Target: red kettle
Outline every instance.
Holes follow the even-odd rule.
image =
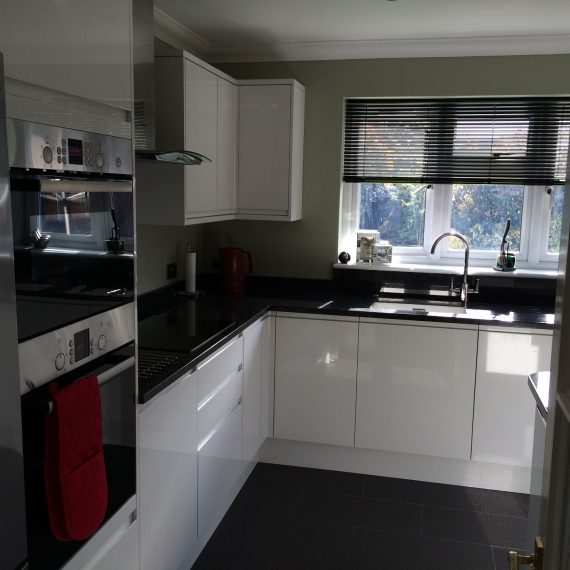
[[[253,264],[251,252],[238,247],[227,247],[219,249],[219,253],[221,260],[221,265],[223,286],[225,290],[230,293],[242,293],[244,288],[244,279],[253,272]],[[244,270],[244,256],[248,257],[248,269],[247,274]]]

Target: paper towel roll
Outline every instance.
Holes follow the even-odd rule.
[[[185,291],[188,293],[196,293],[196,252],[187,252],[185,258]]]

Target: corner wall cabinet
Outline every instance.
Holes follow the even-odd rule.
[[[155,57],[156,101],[156,148],[160,150],[190,150],[205,155],[212,161],[193,166],[163,164],[146,160],[136,160],[137,192],[137,219],[140,224],[187,225],[235,219],[293,221],[301,218],[302,194],[304,115],[305,88],[293,79],[273,80],[237,81],[187,52],[180,55]]]
[[[138,215],[139,223],[177,225],[184,225],[226,219],[235,211],[237,180],[237,112],[238,98],[237,87],[231,78],[191,55],[185,53],[180,56],[155,57],[156,95],[156,147],[161,150],[190,150],[204,155],[211,160],[195,166],[160,164],[153,161],[138,160],[136,164],[137,169]]]

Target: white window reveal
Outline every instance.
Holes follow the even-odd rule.
[[[432,257],[429,250],[436,236],[452,229],[466,236],[470,244],[472,263],[489,266],[497,256],[507,219],[512,220],[508,240],[509,251],[516,254],[518,267],[553,269],[558,260],[567,155],[570,131],[570,109],[568,100],[558,98],[506,99],[450,99],[416,100],[352,99],[346,100],[342,203],[339,251],[348,251],[354,258],[357,232],[375,231],[394,248],[395,260],[401,262],[455,264],[463,257],[463,247],[459,240],[447,239]]]

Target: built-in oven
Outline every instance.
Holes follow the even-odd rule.
[[[17,305],[19,338],[21,342],[98,313],[132,302],[134,297],[134,233],[131,140],[122,138],[12,119],[7,122],[15,262]]]
[[[101,529],[136,493],[136,462],[135,347],[132,341],[127,344],[108,352],[91,362],[81,365],[69,372],[59,375],[55,369],[50,380],[26,392],[22,397],[22,414],[26,500],[26,515],[29,557],[28,563],[31,570],[37,569],[46,570],[62,568],[74,558],[90,539],[61,541],[55,536],[50,524],[45,476],[46,431],[46,416],[53,413],[50,384],[56,384],[59,390],[93,373],[98,378],[101,403],[103,443],[108,500],[105,516],[101,524]],[[68,344],[72,341],[79,357],[81,352],[85,354],[89,353],[91,332],[88,324],[76,323],[76,327],[66,339]]]
[[[132,143],[130,139],[13,119],[7,121],[16,284],[27,530],[30,569],[73,567],[78,558],[82,561],[127,509],[131,518],[135,518],[136,472],[136,368],[134,282],[134,232],[132,166]],[[92,533],[81,539],[66,537],[54,527],[54,503],[58,484],[48,486],[49,469],[53,464],[53,453],[74,453],[73,433],[67,446],[52,443],[59,437],[53,427],[54,393],[77,393],[91,375],[98,379],[101,414],[95,413],[97,432],[102,434],[103,476],[99,459],[99,476],[107,490],[107,502],[100,509],[104,516]],[[81,513],[81,500],[73,506]],[[56,407],[58,422],[62,407]]]

